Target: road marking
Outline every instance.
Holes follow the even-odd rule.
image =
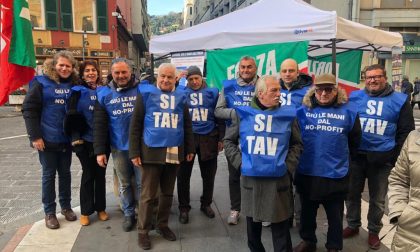
[[[25,134],[23,135],[19,135],[8,137],[0,138],[0,140],[5,140],[17,138],[23,137],[27,137],[29,135]]]

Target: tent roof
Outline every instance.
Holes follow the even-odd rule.
[[[150,42],[150,52],[159,55],[175,52],[199,50],[222,49],[254,45],[298,41],[310,41],[309,55],[315,56],[330,53],[331,39],[337,38],[337,52],[351,49],[382,50],[389,50],[393,46],[402,46],[402,36],[398,33],[386,32],[338,17],[335,11],[328,11],[320,10],[300,0],[261,0],[247,7],[217,18],[186,29],[160,36],[153,36]]]

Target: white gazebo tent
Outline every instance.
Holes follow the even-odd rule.
[[[335,11],[326,11],[318,9],[300,0],[261,0],[247,7],[198,25],[172,33],[153,37],[150,42],[150,52],[155,55],[163,55],[175,52],[202,50],[221,49],[263,44],[299,41],[309,41],[308,55],[315,56],[332,53],[335,62],[335,53],[353,49],[371,51],[390,51],[393,46],[402,47],[403,43],[402,36],[398,33],[383,31],[338,17]]]

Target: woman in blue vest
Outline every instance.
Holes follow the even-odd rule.
[[[22,107],[23,115],[31,145],[34,149],[38,150],[40,162],[42,166],[42,200],[44,208],[46,226],[51,229],[56,229],[60,226],[56,216],[56,202],[55,181],[56,173],[58,173],[59,202],[61,207],[61,212],[67,221],[75,221],[77,218],[71,208],[71,176],[70,169],[72,152],[71,151],[70,138],[64,133],[63,122],[66,112],[66,106],[71,88],[78,80],[76,68],[77,62],[70,51],[60,51],[54,55],[53,60],[47,60],[44,64],[44,75],[35,77],[29,84],[30,88],[26,96]]]
[[[93,117],[94,107],[96,100],[96,87],[101,84],[101,79],[99,76],[99,68],[95,61],[86,60],[79,67],[80,85],[74,86],[71,92],[65,126],[68,133],[71,137],[71,143],[75,152],[81,163],[83,172],[81,180],[80,193],[81,216],[80,221],[81,225],[86,226],[90,224],[89,216],[96,211],[100,220],[104,221],[108,220],[108,216],[105,211],[106,205],[105,176],[106,168],[99,166],[96,160],[96,156],[93,149]]]
[[[336,77],[330,74],[323,74],[315,78],[314,87],[308,91],[303,100],[303,106],[298,109],[297,113],[303,144],[303,149],[298,168],[295,174],[295,183],[302,202],[300,234],[303,241],[293,250],[297,252],[304,252],[316,251],[317,238],[315,234],[317,211],[321,203],[326,211],[328,221],[328,230],[326,247],[328,251],[338,251],[343,249],[342,227],[344,204],[349,184],[349,155],[355,155],[361,138],[361,130],[356,108],[349,104],[345,92],[341,89],[337,88]]]

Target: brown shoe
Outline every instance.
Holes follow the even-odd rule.
[[[378,250],[380,248],[380,244],[381,244],[380,240],[378,236],[378,234],[373,233],[369,233],[368,240],[369,247],[374,250]]]
[[[210,206],[207,206],[201,205],[200,210],[209,218],[214,218],[215,216],[215,214],[213,210]]]
[[[138,242],[139,248],[140,246],[143,250],[147,250],[151,249],[151,242],[148,234],[143,234],[139,233],[138,236]]]
[[[158,233],[165,239],[169,241],[176,241],[176,237],[174,233],[171,231],[169,227],[164,227],[156,229],[157,233]]]
[[[88,226],[90,223],[89,216],[85,215],[81,215],[80,218],[80,224],[83,226]]]
[[[352,237],[358,234],[359,234],[359,228],[353,229],[355,228],[346,227],[343,231],[343,237],[344,239]]]
[[[72,209],[62,209],[61,212],[62,215],[66,217],[64,218],[68,221],[73,221],[77,220],[77,216],[75,214]]]
[[[45,223],[47,228],[52,229],[57,229],[61,226],[60,225],[55,214],[47,214],[45,217]]]
[[[316,244],[307,242],[305,241],[301,241],[293,250],[293,252],[315,252],[316,250]]]
[[[107,221],[109,218],[108,214],[104,211],[100,211],[99,213],[98,211],[98,219],[102,221]]]

